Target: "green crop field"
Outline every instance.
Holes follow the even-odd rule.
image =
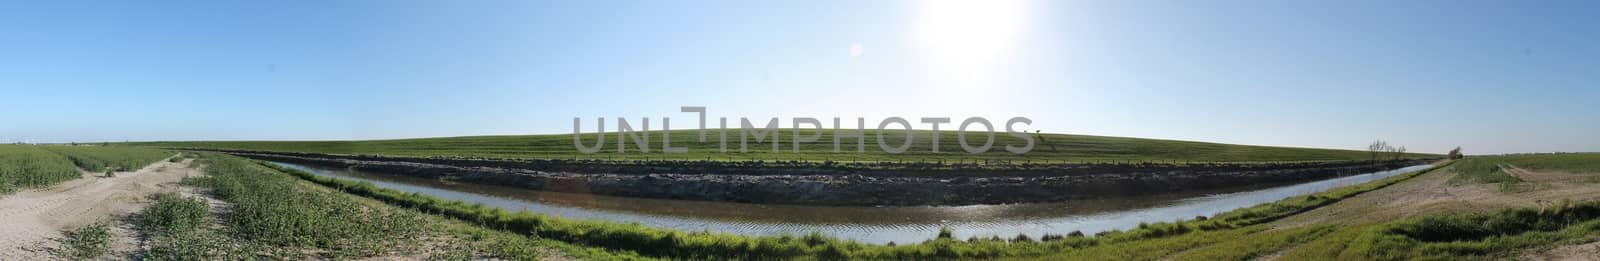
[[[113,170],[137,170],[174,154],[168,151],[142,148],[34,145],[33,145],[0,145],[0,194],[8,194],[17,189],[42,187],[78,178],[82,175],[79,169],[96,171]]]
[[[651,152],[642,154],[631,138],[626,143],[626,152],[618,153],[618,134],[607,132],[599,153],[583,154],[575,149],[573,136],[568,134],[508,136],[479,136],[361,141],[203,141],[181,142],[137,142],[130,145],[169,148],[200,148],[292,152],[427,157],[433,156],[534,159],[614,159],[618,160],[659,159],[686,160],[923,161],[969,161],[996,160],[1027,161],[1037,163],[1058,162],[1254,162],[1368,160],[1374,156],[1366,151],[1238,145],[1202,142],[1063,134],[1043,134],[1037,136],[1034,148],[1026,154],[1013,154],[1004,149],[1006,145],[1023,146],[1026,141],[998,132],[991,150],[981,154],[969,154],[961,149],[955,131],[942,131],[939,136],[939,153],[932,152],[931,131],[915,131],[911,147],[902,154],[889,154],[879,147],[876,131],[866,131],[864,152],[858,153],[855,138],[841,139],[841,152],[834,152],[832,129],[821,131],[819,141],[800,144],[798,154],[793,150],[794,129],[781,129],[777,138],[778,152],[774,153],[772,138],[763,142],[747,141],[748,153],[740,153],[739,130],[729,129],[726,152],[721,152],[717,131],[707,131],[707,142],[699,142],[698,131],[671,131],[672,147],[687,147],[688,153],[661,153],[661,131],[652,131],[648,145]],[[900,146],[905,136],[900,131],[888,131],[884,136],[891,146]],[[986,135],[969,134],[969,144],[980,147]],[[596,134],[581,135],[583,145],[594,146]],[[1434,154],[1409,153],[1403,158],[1438,157]],[[811,130],[802,130],[799,136],[808,137],[815,133]],[[1363,141],[1351,141],[1355,145],[1363,145]]]
[[[138,148],[112,147],[84,146],[42,146],[47,150],[66,156],[74,162],[77,166],[86,170],[97,171],[111,170],[116,171],[133,171],[174,155],[176,153],[161,150]]]
[[[17,189],[47,186],[68,180],[79,178],[82,174],[67,157],[44,149],[39,146],[19,145],[0,145],[0,194],[8,194]]]

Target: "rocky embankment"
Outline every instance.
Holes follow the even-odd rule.
[[[951,205],[1049,202],[1064,200],[1157,194],[1291,183],[1426,164],[1432,160],[1407,160],[1375,164],[1368,162],[1333,162],[1266,164],[1027,164],[971,165],[926,163],[896,163],[850,164],[787,162],[709,162],[687,161],[626,162],[571,160],[497,160],[418,158],[233,151],[218,151],[263,160],[353,168],[360,170],[432,178],[445,178],[459,182],[511,186],[537,190],[635,197],[757,203],[866,206]]]

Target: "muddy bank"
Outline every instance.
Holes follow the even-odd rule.
[[[1047,174],[1037,170],[1002,171],[998,168],[963,170],[945,165],[942,170],[931,167],[923,173],[910,173],[905,169],[883,168],[849,172],[840,169],[820,168],[805,174],[772,174],[799,172],[794,168],[761,169],[741,168],[752,172],[745,174],[678,166],[679,172],[670,172],[672,167],[637,163],[657,172],[627,171],[620,173],[589,173],[558,168],[540,169],[546,162],[518,163],[511,161],[475,162],[469,160],[225,151],[230,154],[264,160],[352,168],[360,170],[482,184],[503,185],[537,190],[633,197],[780,204],[872,206],[955,205],[1051,202],[1067,200],[1173,193],[1188,191],[1285,184],[1396,168],[1427,163],[1419,160],[1374,164],[1362,162],[1284,164],[1280,165],[1238,164],[1176,165],[1148,164],[1117,166],[1032,165],[1027,168],[1048,169],[1078,169],[1057,174]],[[617,165],[601,165],[594,169],[621,168]],[[1102,171],[1094,174],[1083,169]]]

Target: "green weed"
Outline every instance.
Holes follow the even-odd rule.
[[[99,222],[71,231],[64,232],[65,236],[60,240],[65,256],[80,259],[87,259],[96,258],[107,254],[110,241],[109,225],[104,222]]]

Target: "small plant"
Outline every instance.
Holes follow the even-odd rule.
[[[116,176],[115,171],[111,170],[106,170],[104,173],[104,177],[114,177]]]
[[[99,257],[107,253],[110,240],[108,225],[102,221],[94,224],[80,228],[76,230],[66,232],[60,243],[62,244],[65,256],[81,259],[89,259]]]

